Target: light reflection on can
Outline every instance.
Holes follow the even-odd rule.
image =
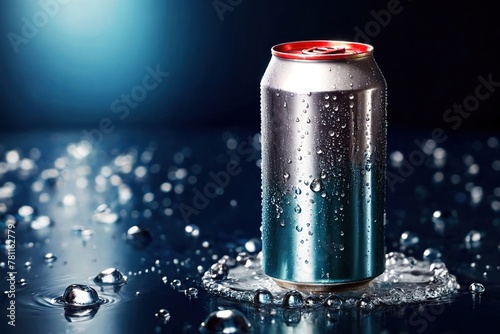
[[[385,267],[384,223],[385,203],[386,130],[386,84],[381,72],[373,57],[373,48],[367,44],[337,41],[303,41],[276,45],[272,49],[272,58],[261,82],[262,190],[262,217],[263,271],[283,287],[314,291],[326,291],[364,283],[381,274]]]

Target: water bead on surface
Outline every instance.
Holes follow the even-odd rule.
[[[308,307],[309,308],[313,308],[320,307],[322,304],[322,298],[317,296],[313,296],[308,296],[304,301],[304,306]]]
[[[249,256],[249,254],[245,252],[241,252],[237,254],[236,258],[236,262],[241,264],[245,264]]]
[[[102,204],[97,207],[92,217],[94,221],[96,221],[100,223],[109,224],[113,224],[117,222],[119,218],[118,214],[111,211],[111,208],[106,204]]]
[[[471,292],[472,293],[483,293],[485,290],[485,288],[483,284],[479,283],[472,283],[471,285],[470,283],[469,289]]]
[[[210,268],[210,277],[215,280],[222,280],[227,278],[229,271],[229,270],[228,266],[224,263],[218,263],[220,262],[213,264]]]
[[[331,295],[325,300],[324,304],[326,307],[334,309],[340,309],[343,303],[342,299],[335,295]]]
[[[168,321],[170,318],[170,314],[168,310],[164,309],[160,309],[159,311],[155,313],[155,317],[162,319],[166,321]]]
[[[254,293],[253,298],[253,303],[256,305],[267,305],[272,303],[273,301],[273,296],[271,292],[265,289],[259,289]]]
[[[181,286],[182,282],[178,279],[175,279],[171,281],[170,285],[175,288],[177,288]]]
[[[310,188],[313,192],[319,192],[324,190],[324,187],[322,182],[321,179],[314,179],[311,181]]]
[[[46,263],[51,263],[57,260],[57,256],[55,254],[51,253],[47,253],[46,255],[45,253],[44,259]]]
[[[138,225],[130,227],[127,231],[126,236],[126,240],[134,246],[138,248],[142,248],[148,245],[151,241],[152,237],[150,231],[145,228],[140,226],[136,226]]]
[[[94,277],[94,281],[96,284],[105,285],[121,285],[125,283],[126,281],[126,277],[118,270],[114,268],[107,268]]]
[[[93,307],[99,305],[100,301],[98,294],[92,287],[86,285],[78,284],[71,284],[66,288],[62,297],[62,301],[66,307]]]
[[[197,297],[198,293],[198,289],[194,287],[189,287],[189,288],[185,290],[185,295],[191,298],[193,298]]]
[[[39,216],[35,219],[31,221],[30,226],[33,230],[40,230],[48,227],[52,225],[52,221],[51,220],[48,216],[42,216],[44,215],[40,216]]]
[[[236,266],[236,259],[233,258],[227,255],[225,255],[220,258],[218,262],[226,264],[229,268]]]
[[[251,333],[251,324],[247,319],[240,311],[236,310],[220,310],[222,311],[211,312],[201,325],[199,331],[204,334],[221,333]]]
[[[299,291],[295,290],[291,290],[286,293],[283,297],[283,299],[282,306],[286,308],[300,308],[305,305],[304,304],[303,296],[302,295]]]

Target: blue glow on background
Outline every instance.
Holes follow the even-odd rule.
[[[82,120],[99,119],[98,115],[109,113],[111,103],[123,93],[129,93],[133,87],[141,84],[146,73],[144,69],[148,66],[154,68],[158,63],[164,71],[174,68],[183,68],[182,58],[168,56],[170,45],[179,35],[178,22],[170,7],[163,1],[89,0],[67,0],[66,4],[53,0],[48,0],[57,3],[59,7],[48,19],[47,23],[39,27],[36,36],[30,39],[28,43],[19,45],[19,53],[8,52],[7,59],[9,65],[10,75],[22,90],[22,95],[30,102],[18,101],[21,106],[32,108],[31,113],[43,112],[59,121],[74,120],[76,116]],[[11,5],[7,26],[10,31],[21,34],[23,16],[33,23],[33,16],[44,9],[39,4],[47,0],[37,1],[17,1]],[[168,82],[150,93],[140,112],[145,112],[147,106],[154,105],[168,87]],[[14,111],[20,106],[11,106]]]

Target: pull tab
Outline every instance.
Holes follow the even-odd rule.
[[[341,47],[310,47],[312,48],[304,49],[303,48],[302,53],[307,54],[330,54],[343,53],[345,52],[345,48]]]

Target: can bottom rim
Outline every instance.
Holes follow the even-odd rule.
[[[307,283],[295,282],[283,280],[272,278],[276,283],[276,284],[282,288],[308,292],[337,292],[353,290],[359,289],[364,287],[368,285],[376,276],[360,281],[351,282],[331,283],[323,283],[319,284],[315,283]]]

